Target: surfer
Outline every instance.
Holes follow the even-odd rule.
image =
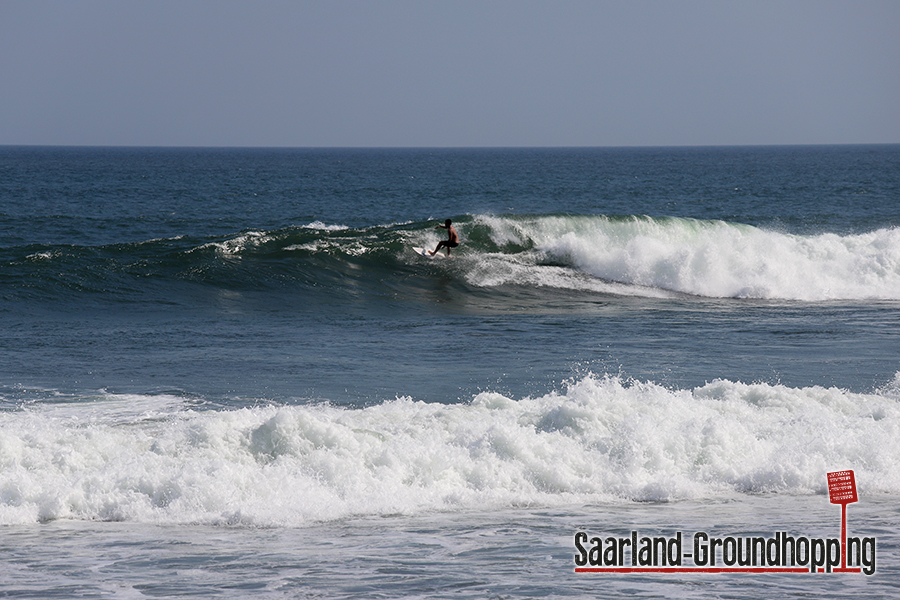
[[[447,256],[450,256],[450,249],[459,246],[459,237],[455,229],[452,225],[451,219],[447,219],[444,225],[439,225],[434,228],[439,229],[448,229],[448,240],[444,240],[439,242],[434,250],[429,253],[433,256],[443,247],[447,247]]]

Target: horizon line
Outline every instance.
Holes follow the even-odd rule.
[[[812,147],[863,146],[900,146],[900,142],[842,142],[840,143],[790,143],[720,144],[690,144],[652,145],[648,144],[626,145],[557,145],[536,146],[516,145],[511,146],[497,145],[474,145],[468,146],[458,145],[439,146],[361,145],[357,146],[333,145],[312,146],[268,145],[202,145],[130,144],[0,144],[0,148],[92,148],[153,149],[248,149],[273,150],[277,149],[292,150],[553,150],[586,149],[654,149],[701,148],[789,148]]]

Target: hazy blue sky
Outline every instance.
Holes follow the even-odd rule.
[[[692,1],[365,0],[290,1],[182,0],[0,0],[0,144],[315,146],[563,146],[755,144],[900,143],[900,0]]]

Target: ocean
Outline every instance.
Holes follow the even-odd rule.
[[[500,149],[265,149],[0,147],[0,598],[257,597],[275,598],[768,597],[897,597],[900,589],[900,145],[858,146]],[[842,508],[830,502],[827,473],[853,469],[860,501],[845,506],[850,535],[875,539],[871,573],[645,571],[578,571],[576,534],[619,539],[683,536],[684,566],[698,531],[724,539],[773,538],[778,531],[811,540],[840,539]],[[436,227],[450,218],[463,241],[450,258],[428,260],[411,247],[433,248],[447,233]]]

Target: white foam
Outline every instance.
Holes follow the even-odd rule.
[[[315,221],[305,225],[301,225],[300,228],[306,229],[310,229],[328,231],[343,231],[349,229],[349,226],[335,224],[329,225],[324,223],[320,221]]]
[[[346,254],[352,256],[362,256],[372,251],[372,248],[366,245],[362,240],[354,239],[319,239],[302,244],[296,244],[285,247],[285,251],[303,251],[311,253],[328,253],[332,252],[340,254]]]
[[[668,290],[599,279],[577,269],[551,265],[540,265],[542,257],[533,251],[517,254],[487,253],[468,256],[463,275],[470,284],[480,287],[492,287],[506,285],[518,285],[572,290],[624,296],[657,297],[661,298],[672,297],[676,295]]]
[[[889,228],[856,235],[825,234],[802,236],[725,222],[670,218],[664,219],[637,217],[630,219],[611,219],[604,217],[537,217],[530,219],[483,216],[476,218],[476,223],[488,227],[492,241],[501,248],[509,244],[530,246],[534,249],[520,254],[521,259],[529,262],[533,277],[551,286],[569,287],[541,263],[556,261],[569,265],[577,271],[605,280],[652,289],[667,290],[709,297],[742,297],[772,299],[822,300],[839,299],[900,299],[900,228]],[[503,278],[502,267],[493,278],[472,277],[475,285],[495,285],[499,279],[512,284],[512,278]]]
[[[27,255],[26,259],[34,261],[41,261],[53,259],[55,255],[58,255],[58,252],[56,253],[48,251],[43,251]]]
[[[825,493],[827,471],[854,468],[861,494],[900,493],[900,375],[880,393],[862,394],[818,387],[802,388],[718,381],[690,390],[670,390],[651,383],[625,382],[615,377],[585,377],[558,393],[516,400],[486,391],[467,404],[428,404],[404,398],[363,409],[311,406],[266,407],[216,412],[194,412],[170,405],[164,413],[134,412],[130,419],[116,406],[114,418],[85,418],[72,408],[51,412],[37,407],[0,414],[0,524],[55,519],[292,525],[350,516],[567,504],[578,502],[697,499],[772,492],[787,494]]]
[[[231,238],[220,242],[211,242],[200,246],[196,249],[214,248],[218,254],[231,258],[239,258],[241,253],[249,248],[254,248],[259,246],[269,240],[270,236],[266,232],[258,231],[247,231]]]

